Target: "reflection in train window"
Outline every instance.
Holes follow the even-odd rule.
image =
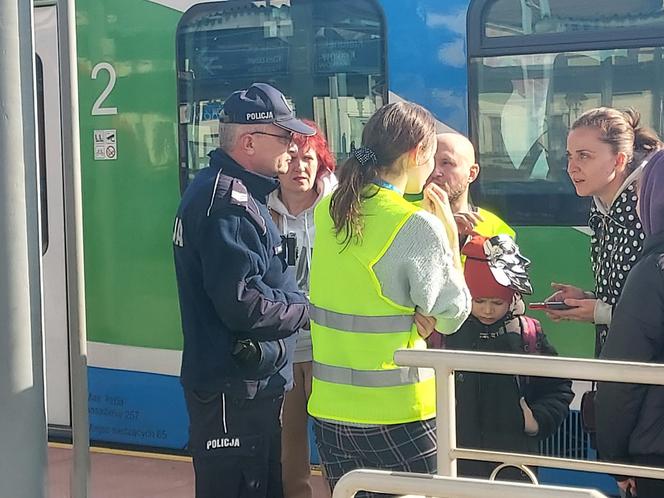
[[[631,0],[627,2],[614,0],[596,0],[581,2],[577,0],[536,0],[528,2],[520,0],[496,0],[486,7],[483,22],[485,36],[489,38],[554,33],[574,33],[635,28],[640,30],[647,29],[662,29],[664,25],[664,8],[660,0]]]
[[[207,154],[218,144],[218,115],[224,100],[234,90],[245,88],[254,82],[267,82],[281,90],[299,117],[314,119],[326,134],[333,151],[340,160],[348,155],[352,145],[360,143],[362,128],[372,113],[386,101],[386,80],[385,25],[382,12],[374,0],[282,0],[262,1],[231,0],[223,2],[199,4],[188,11],[183,17],[177,30],[177,53],[181,182],[182,189],[194,172],[208,164]]]
[[[482,168],[478,189],[483,203],[505,214],[512,224],[585,225],[590,200],[578,198],[566,172],[566,137],[571,124],[585,111],[596,106],[610,106],[620,108],[634,107],[642,113],[642,123],[662,132],[663,85],[664,64],[662,47],[583,51],[526,55],[512,55],[472,58],[469,67],[475,90],[471,98],[471,116]]]
[[[48,227],[47,192],[47,176],[45,130],[44,105],[44,91],[43,64],[41,58],[35,53],[35,67],[37,103],[37,112],[38,160],[39,182],[40,208],[41,251],[43,255],[47,252],[49,240]]]

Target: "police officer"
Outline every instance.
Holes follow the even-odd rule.
[[[287,272],[288,244],[283,243],[265,205],[267,195],[277,187],[276,175],[287,171],[293,149],[292,134],[314,135],[315,131],[297,120],[282,93],[265,83],[255,83],[245,90],[234,92],[225,102],[220,121],[220,147],[212,153],[209,167],[199,172],[185,192],[175,222],[173,240],[184,340],[181,374],[190,421],[189,444],[195,470],[197,498],[239,497],[246,498],[282,497],[280,454],[280,414],[284,391],[292,387],[292,358],[295,341],[294,333],[308,322],[308,306],[304,295],[299,292],[291,270]]]

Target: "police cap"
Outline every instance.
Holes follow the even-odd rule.
[[[265,83],[254,83],[249,88],[232,93],[224,103],[220,118],[221,122],[241,124],[272,124],[289,131],[307,136],[315,135],[315,130],[296,119],[293,111],[287,102],[284,95],[277,89]]]

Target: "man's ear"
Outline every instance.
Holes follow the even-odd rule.
[[[474,182],[477,178],[479,174],[480,170],[479,164],[475,163],[471,165],[469,173],[469,183],[470,183]]]
[[[241,149],[244,154],[250,156],[255,154],[255,143],[253,135],[247,133],[241,136],[238,142]]]

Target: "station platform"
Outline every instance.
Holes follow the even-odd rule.
[[[194,476],[190,457],[139,452],[93,447],[90,451],[90,498],[194,498]],[[70,498],[70,479],[72,463],[72,455],[71,444],[49,443],[48,450],[48,498]],[[318,471],[313,470],[312,482],[315,498],[329,498],[323,479]]]

